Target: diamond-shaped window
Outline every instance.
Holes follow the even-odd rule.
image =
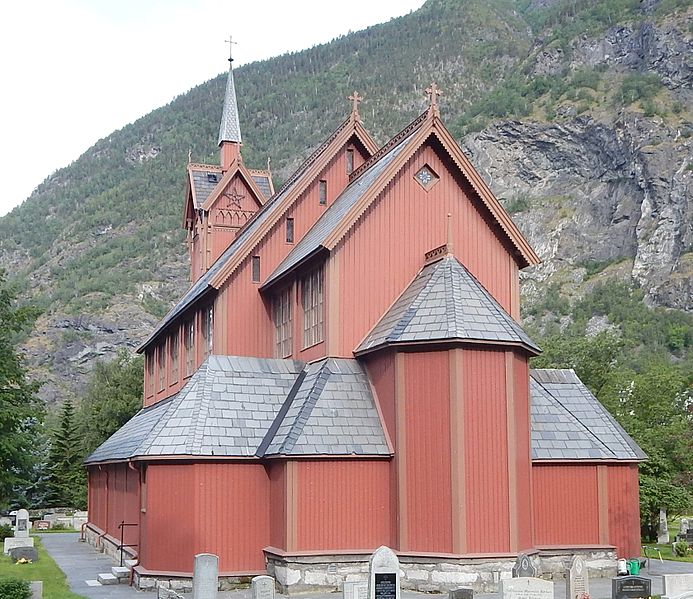
[[[413,176],[417,181],[425,190],[428,190],[440,179],[430,166],[425,165]]]

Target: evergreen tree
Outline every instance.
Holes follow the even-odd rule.
[[[70,399],[66,399],[62,406],[58,428],[53,432],[49,456],[48,504],[52,506],[65,506],[83,508],[86,504],[86,477],[84,468],[82,464],[83,456],[82,444],[79,436],[74,407]]]
[[[22,357],[16,350],[17,335],[27,329],[36,318],[37,312],[29,307],[16,307],[16,293],[6,282],[4,272],[0,271],[0,507],[11,505],[18,505],[23,494],[22,489],[30,485],[36,461],[35,449],[40,421],[43,415],[42,406],[36,395],[38,383],[29,382]]]

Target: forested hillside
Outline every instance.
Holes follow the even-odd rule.
[[[692,203],[693,9],[689,0],[429,0],[419,11],[314,48],[238,68],[235,76],[246,162],[250,167],[266,167],[268,156],[278,185],[348,113],[347,96],[356,89],[365,97],[360,110],[366,127],[381,143],[424,109],[424,88],[434,80],[443,90],[442,117],[543,258],[543,264],[524,275],[525,313],[537,336],[569,329],[576,335],[619,327],[631,317],[600,312],[596,321],[579,313],[596,291],[619,281],[656,322],[658,349],[667,358],[686,362],[693,344],[693,208]],[[40,394],[50,403],[80,394],[95,360],[137,345],[188,285],[181,219],[184,173],[189,150],[194,161],[217,162],[216,139],[226,77],[223,73],[95,144],[74,162],[47,179],[24,204],[0,220],[0,262],[30,300],[43,310],[35,331],[24,343],[34,373],[45,381]],[[678,309],[652,312],[644,304]]]

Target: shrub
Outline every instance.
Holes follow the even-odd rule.
[[[0,541],[4,541],[5,538],[12,537],[14,533],[13,532],[13,528],[8,524],[4,524],[0,525]]]
[[[679,541],[673,544],[673,551],[676,556],[681,557],[685,557],[689,550],[689,544],[685,541]]]
[[[29,582],[13,578],[2,578],[0,581],[0,596],[4,599],[30,599],[31,594]]]

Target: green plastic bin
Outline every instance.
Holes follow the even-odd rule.
[[[640,562],[638,558],[633,558],[628,560],[627,567],[629,575],[638,575],[640,572]]]

